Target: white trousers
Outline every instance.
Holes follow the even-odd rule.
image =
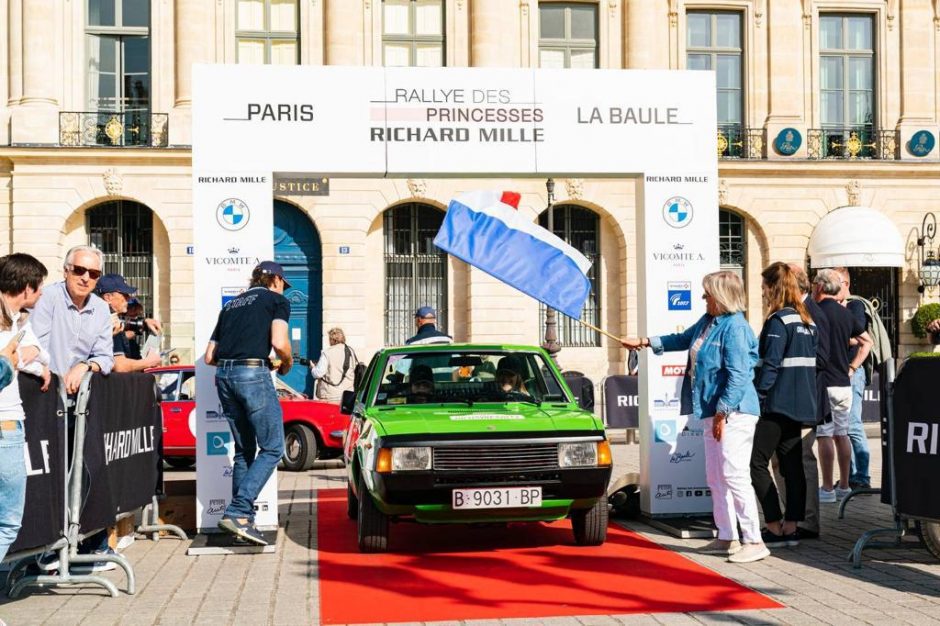
[[[706,475],[708,485],[712,493],[714,522],[718,528],[718,538],[722,540],[739,540],[738,527],[740,523],[742,543],[761,543],[760,525],[758,505],[750,474],[750,463],[757,416],[732,412],[724,426],[721,441],[715,441],[712,432],[713,418],[703,419]]]

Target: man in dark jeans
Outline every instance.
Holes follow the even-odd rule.
[[[232,433],[235,447],[232,482],[232,498],[219,523],[219,528],[244,540],[260,545],[268,544],[254,523],[254,503],[284,452],[284,434],[281,408],[269,369],[272,348],[279,360],[276,370],[283,375],[290,371],[293,362],[288,330],[290,303],[282,294],[290,286],[280,265],[271,261],[264,261],[253,270],[249,289],[225,305],[220,314],[205,354],[205,363],[216,366],[216,384],[221,404]]]

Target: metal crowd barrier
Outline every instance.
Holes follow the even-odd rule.
[[[75,400],[73,450],[72,462],[67,475],[67,521],[62,538],[49,545],[20,552],[9,556],[7,560],[19,559],[8,574],[9,597],[16,599],[25,588],[83,584],[88,583],[104,587],[113,598],[118,596],[117,586],[106,578],[93,574],[72,574],[71,565],[101,561],[113,562],[123,570],[127,581],[127,593],[133,595],[137,587],[133,567],[124,556],[117,554],[78,554],[79,543],[87,537],[100,532],[103,528],[81,533],[81,514],[83,502],[83,479],[85,466],[84,449],[92,375],[89,371],[83,379]],[[159,513],[158,497],[154,495],[151,501],[143,510],[143,522],[136,530],[141,533],[151,533],[154,540],[158,540],[160,531],[169,531],[184,540],[188,538],[185,532],[177,526],[158,523]],[[57,574],[25,574],[26,568],[35,561],[34,555],[58,552]],[[64,386],[60,384],[59,389],[64,407],[67,401]]]

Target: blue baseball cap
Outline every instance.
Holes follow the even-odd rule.
[[[280,277],[284,282],[285,289],[292,287],[285,277],[283,267],[279,264],[273,261],[263,261],[255,267],[255,271],[259,271],[263,274],[268,274]]]
[[[137,292],[137,288],[127,284],[123,276],[115,273],[111,273],[101,276],[97,283],[96,290],[99,295],[109,293],[117,292],[129,296]]]
[[[435,309],[429,306],[423,306],[418,308],[415,314],[415,317],[424,319],[433,318],[437,317]]]

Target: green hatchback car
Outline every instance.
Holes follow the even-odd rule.
[[[452,344],[385,348],[375,355],[355,391],[344,392],[342,411],[352,416],[344,441],[347,476],[348,515],[358,523],[358,545],[362,552],[379,552],[388,549],[389,521],[408,520],[423,523],[475,523],[551,521],[571,517],[575,543],[598,546],[606,540],[608,513],[606,491],[611,472],[611,451],[601,420],[579,407],[552,359],[540,348],[523,346]]]

